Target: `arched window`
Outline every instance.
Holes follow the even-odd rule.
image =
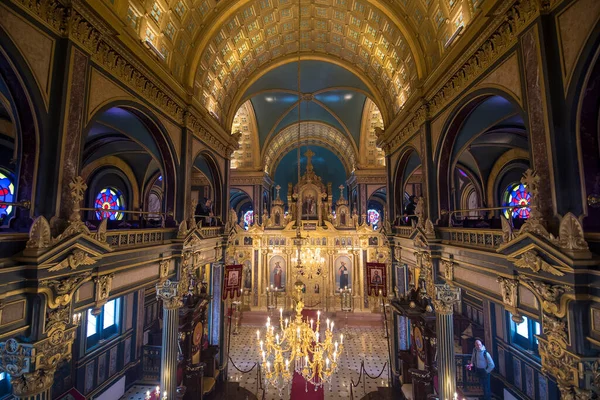
[[[0,201],[5,202],[14,202],[14,185],[11,179],[0,171]],[[6,216],[10,215],[13,209],[13,207],[9,205],[0,204],[0,214],[6,214]]]
[[[120,191],[114,188],[106,187],[100,191],[95,200],[95,208],[99,209],[100,208],[107,211],[97,211],[96,214],[97,219],[102,220],[102,219],[119,220],[123,219],[123,213],[117,212],[115,210],[124,210],[125,208],[123,197]]]
[[[504,206],[529,206],[531,194],[526,190],[526,185],[520,183],[510,185],[507,189],[504,196]],[[512,218],[520,218],[524,219],[529,218],[530,212],[530,207],[520,208],[512,210]],[[505,215],[508,219],[510,215],[510,210],[505,210]]]
[[[243,217],[244,225],[244,229],[246,229],[246,231],[251,224],[252,226],[253,220],[253,210],[250,210],[246,212]]]
[[[369,222],[374,229],[376,228],[380,220],[380,212],[374,209],[369,209],[367,212]]]

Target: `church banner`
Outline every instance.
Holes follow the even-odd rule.
[[[368,294],[374,296],[379,295],[380,290],[382,295],[383,296],[387,296],[387,287],[386,264],[382,263],[377,263],[367,262],[366,266],[367,270],[367,276]]]
[[[224,301],[229,295],[232,299],[241,295],[242,271],[243,265],[239,264],[240,265],[225,265],[225,274],[223,288],[223,292],[222,297]]]

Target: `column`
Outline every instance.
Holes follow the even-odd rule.
[[[162,339],[161,362],[162,367],[160,387],[163,392],[167,391],[168,399],[176,399],[177,389],[177,367],[178,345],[179,309],[183,304],[181,298],[178,293],[178,282],[172,282],[168,280],[163,283],[156,284],[157,293],[157,297],[163,301],[163,324]]]
[[[435,285],[435,298],[434,303],[436,315],[437,350],[439,389],[439,398],[442,400],[448,400],[453,399],[456,391],[456,366],[454,346],[453,315],[453,305],[460,301],[460,289],[446,284],[441,285]]]

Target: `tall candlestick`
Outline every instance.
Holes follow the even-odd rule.
[[[313,318],[312,320],[311,318],[310,323],[311,330],[313,330]]]
[[[260,331],[258,330],[256,331],[257,337],[257,341],[261,340],[260,339]]]
[[[283,315],[283,308],[280,308],[279,312],[280,310],[280,319],[282,319]]]

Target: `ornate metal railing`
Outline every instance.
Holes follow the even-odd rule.
[[[155,245],[163,243],[166,239],[170,239],[176,235],[176,229],[172,228],[173,229],[158,228],[160,229],[145,229],[123,230],[111,230],[106,232],[106,242],[112,247],[140,246],[151,245]]]
[[[442,240],[448,243],[453,244],[482,247],[492,249],[498,248],[503,242],[503,233],[501,229],[496,230],[488,229],[466,228],[438,228],[437,230],[440,234]]]

